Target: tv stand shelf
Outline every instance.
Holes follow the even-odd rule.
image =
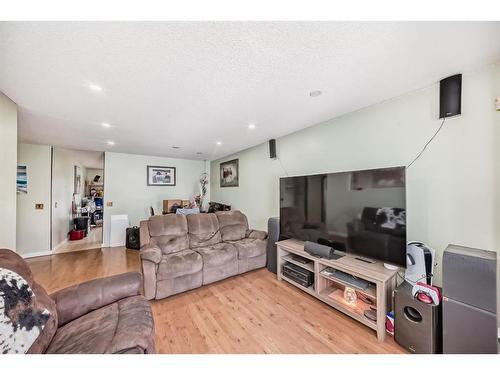
[[[385,338],[385,318],[387,313],[392,307],[392,293],[396,286],[396,277],[397,271],[385,269],[382,262],[375,261],[371,263],[364,262],[349,254],[341,258],[333,260],[315,257],[305,252],[303,242],[292,239],[277,242],[277,258],[278,262],[277,273],[278,280],[284,280],[298,288],[376,331],[378,340],[382,342]],[[314,284],[307,288],[282,275],[282,266],[286,261],[297,265],[314,273]],[[321,271],[328,267],[339,270],[370,282],[369,287],[364,290],[349,285],[333,277],[321,274]],[[345,287],[350,287],[356,290],[358,298],[355,304],[348,304],[343,297]],[[364,316],[364,311],[373,306],[376,310],[377,321],[372,321]],[[293,259],[293,254],[310,260],[311,263],[303,264]]]

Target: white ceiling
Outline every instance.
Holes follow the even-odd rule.
[[[25,142],[48,144],[88,150],[111,151],[188,158],[215,159],[260,143],[431,84],[448,75],[473,69],[500,60],[500,22],[490,22],[167,22],[0,22],[0,89],[19,105],[19,139]],[[102,86],[103,92],[93,92],[87,86],[92,83]],[[315,98],[308,96],[311,90],[321,90],[324,94]],[[111,122],[112,128],[103,129],[101,122]],[[253,130],[246,128],[251,122],[257,127]],[[116,142],[114,146],[107,146],[108,139]]]

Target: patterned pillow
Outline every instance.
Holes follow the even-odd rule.
[[[36,303],[36,297],[24,278],[12,270],[0,268],[0,353],[4,354],[11,353],[26,353],[38,337],[43,330],[50,316],[49,310],[40,308]]]

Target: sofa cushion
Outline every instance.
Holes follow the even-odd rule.
[[[223,241],[232,241],[239,240],[245,238],[248,228],[248,224],[247,219],[245,215],[239,211],[219,211],[215,213],[219,221],[219,225]]]
[[[0,338],[5,336],[9,340],[0,340],[0,352],[23,352],[39,354],[45,352],[55,333],[58,325],[56,307],[54,302],[40,285],[34,281],[33,276],[26,261],[16,253],[7,249],[0,249],[0,269],[3,269],[0,279]]]
[[[144,353],[154,352],[154,325],[150,303],[142,296],[135,296],[126,298],[96,310],[68,323],[57,330],[56,334],[46,352],[51,354],[64,353],[92,353],[96,354],[133,352]]]
[[[209,246],[221,242],[221,235],[219,229],[219,223],[216,215],[212,213],[208,214],[204,212],[199,214],[192,214],[187,216],[188,229],[188,233],[190,245],[190,249],[207,246]]]
[[[195,250],[200,253],[203,258],[204,269],[205,268],[217,267],[222,265],[237,261],[237,250],[232,244],[228,243],[219,243],[214,245],[206,247],[198,248]]]
[[[266,253],[266,249],[267,241],[265,240],[249,238],[247,238],[237,241],[230,241],[235,246],[238,251],[238,258],[241,259],[249,258],[259,256]]]
[[[157,274],[158,280],[170,279],[181,276],[198,272],[203,269],[203,262],[200,254],[192,250],[185,250],[171,254],[164,255],[159,265]]]
[[[186,217],[183,215],[170,214],[166,215],[161,215],[153,216],[148,220],[149,233],[151,237],[150,244],[154,246],[158,246],[162,251],[163,254],[168,254],[179,251],[184,250],[189,248],[187,224]]]

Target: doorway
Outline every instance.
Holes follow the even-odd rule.
[[[52,213],[51,217],[52,227],[51,232],[53,253],[61,253],[101,248],[103,235],[102,226],[103,222],[104,174],[104,152],[76,150],[54,147],[52,161]]]

